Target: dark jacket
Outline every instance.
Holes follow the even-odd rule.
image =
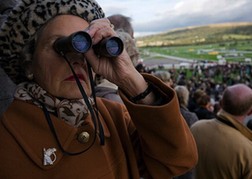
[[[216,117],[216,115],[212,112],[203,107],[200,107],[196,109],[195,112],[199,120],[204,119],[212,119]]]
[[[188,126],[190,127],[193,124],[198,121],[198,117],[197,116],[194,112],[190,112],[186,107],[182,106],[180,106],[180,110],[182,115],[186,121]],[[180,176],[176,177],[173,178],[175,179],[193,179],[193,172],[191,171],[188,172]]]
[[[197,116],[194,112],[190,112],[186,107],[181,106],[180,109],[182,115],[185,119],[189,127],[194,123],[197,121],[198,121],[198,117]]]

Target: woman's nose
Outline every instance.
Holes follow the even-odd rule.
[[[84,55],[81,53],[70,53],[67,55],[69,60],[71,64],[71,65],[75,66],[76,65],[84,66],[86,62]]]

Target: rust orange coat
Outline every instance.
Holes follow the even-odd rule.
[[[132,104],[121,92],[121,96],[127,108],[123,105],[103,99],[97,98],[98,107],[100,116],[105,133],[105,145],[101,147],[98,136],[95,142],[86,152],[79,155],[73,156],[65,156],[60,150],[49,128],[43,111],[35,105],[29,104],[23,101],[15,100],[1,118],[0,131],[0,179],[30,178],[43,179],[47,178],[64,179],[95,179],[99,178],[106,179],[140,179],[140,174],[145,176],[145,178],[166,179],[176,175],[182,174],[192,168],[197,163],[197,155],[196,146],[191,133],[179,111],[179,106],[174,91],[155,78],[146,76],[163,92],[171,99],[167,104],[160,106],[151,106]],[[64,149],[70,152],[78,152],[88,148],[91,144],[94,136],[94,128],[89,115],[87,118],[84,126],[77,128],[73,127],[60,120],[53,115],[51,115],[58,137]],[[53,165],[43,166],[43,149],[56,148],[56,160]],[[77,138],[79,133],[86,130],[90,135],[90,140],[85,144],[78,142]]]

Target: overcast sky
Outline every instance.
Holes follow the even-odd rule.
[[[125,15],[131,18],[133,26],[135,30],[135,36],[164,32],[173,29],[190,26],[195,26],[218,23],[229,22],[252,22],[252,0],[97,0],[102,7],[105,12],[107,16],[117,13]]]

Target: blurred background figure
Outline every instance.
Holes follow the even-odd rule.
[[[196,165],[195,172],[195,179],[246,179],[252,179],[252,131],[247,128],[244,124],[244,120],[250,115],[252,114],[252,89],[244,84],[238,84],[236,85],[228,86],[224,92],[221,100],[220,101],[221,109],[218,113],[216,119],[206,120],[200,120],[191,126],[191,130],[195,138],[198,150],[199,158],[198,164]]]
[[[197,100],[202,96],[205,94],[206,94],[204,90],[200,89],[196,89],[195,91],[191,91],[191,95],[189,97],[188,107],[189,111],[194,112],[195,112],[196,109],[200,107],[199,106],[197,103]]]
[[[199,98],[198,98],[196,102],[199,106],[195,111],[196,114],[199,119],[210,119],[215,118],[214,108],[212,103],[211,100],[210,96],[206,94],[203,95]]]
[[[179,102],[180,107],[180,111],[182,115],[186,121],[186,122],[189,127],[193,124],[198,121],[198,117],[197,116],[194,112],[190,112],[187,107],[189,98],[189,92],[186,86],[182,86],[178,85],[173,89],[175,89]],[[191,170],[183,175],[173,178],[175,179],[193,179],[193,173]]]
[[[137,64],[136,67],[135,67],[138,72],[143,73],[147,73],[146,67],[144,63],[141,62]]]
[[[131,18],[123,15],[121,14],[115,14],[107,17],[114,26],[115,31],[116,30],[120,30],[119,29],[124,31],[128,33],[131,37],[133,40],[134,38],[134,31],[133,27],[131,23]]]
[[[95,77],[95,93],[97,97],[99,97],[106,98],[106,99],[121,103],[124,103],[119,95],[118,90],[118,86],[113,83],[112,83],[103,77],[103,76],[96,74]]]
[[[118,30],[116,30],[116,31],[118,35],[122,40],[124,43],[124,47],[127,52],[129,55],[134,66],[136,67],[137,63],[138,64],[140,57],[139,51],[134,40],[127,32],[120,29]]]
[[[154,72],[154,75],[157,77],[170,87],[173,87],[173,81],[171,77],[171,74],[167,71],[156,71],[158,72]]]
[[[179,102],[180,108],[181,113],[185,119],[189,127],[194,123],[199,120],[197,116],[194,112],[190,112],[187,107],[189,98],[189,92],[186,86],[181,86],[177,85],[174,89],[175,89]]]

